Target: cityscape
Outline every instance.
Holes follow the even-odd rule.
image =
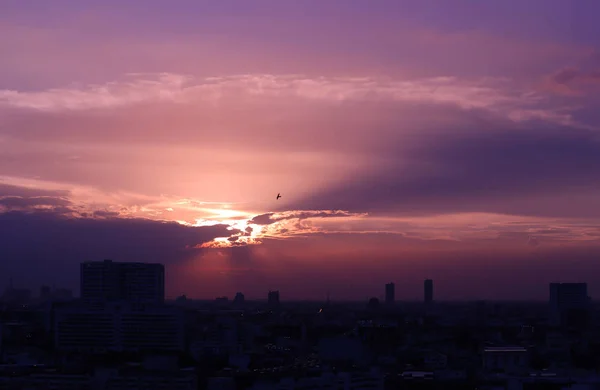
[[[600,0],[0,0],[0,390],[600,390]]]
[[[596,330],[600,324],[600,310],[588,295],[587,283],[549,283],[548,302],[453,302],[435,298],[434,279],[423,280],[423,298],[421,302],[396,300],[394,282],[383,284],[384,302],[373,296],[364,302],[288,301],[279,290],[266,291],[264,300],[247,301],[241,291],[231,300],[223,296],[210,301],[200,301],[181,296],[171,301],[165,299],[165,266],[157,263],[119,262],[105,260],[80,263],[80,293],[76,296],[71,291],[42,286],[37,297],[28,290],[8,286],[1,299],[0,336],[1,363],[0,389],[272,389],[537,389],[598,388],[600,384],[600,335]]]

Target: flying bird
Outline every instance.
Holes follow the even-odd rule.
[[[276,198],[277,201],[281,196],[279,192]]]

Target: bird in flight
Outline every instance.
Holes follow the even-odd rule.
[[[277,201],[281,196],[279,192],[276,198]]]

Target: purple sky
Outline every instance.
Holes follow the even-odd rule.
[[[211,297],[243,291],[249,297],[265,297],[267,289],[281,289],[283,298],[322,299],[328,289],[333,297],[358,299],[382,295],[385,282],[396,281],[398,299],[420,298],[423,278],[434,278],[439,299],[546,298],[549,281],[588,281],[591,294],[600,293],[600,277],[595,276],[600,250],[600,25],[594,21],[600,7],[596,1],[427,1],[211,1],[145,2],[8,0],[0,8],[0,232],[0,274],[12,276],[16,284],[33,287],[43,283],[76,287],[79,262],[88,260],[159,261],[167,264],[167,294]]]

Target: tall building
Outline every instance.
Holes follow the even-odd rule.
[[[432,303],[433,301],[433,280],[427,278],[424,282],[424,302],[427,303]]]
[[[80,293],[82,299],[96,301],[128,301],[151,302],[164,302],[164,265],[155,263],[130,263],[114,262],[110,260],[105,260],[101,262],[83,262],[80,267]]]
[[[590,299],[587,290],[587,283],[549,283],[549,299],[551,320],[556,324],[561,324],[566,325],[584,321],[590,306]]]
[[[394,304],[395,300],[395,286],[393,282],[391,282],[385,285],[385,304],[390,305]]]
[[[552,308],[561,309],[576,309],[587,308],[590,301],[587,290],[587,283],[550,283],[549,296],[550,304]]]
[[[278,290],[268,291],[268,304],[271,306],[275,306],[279,305],[280,301],[279,291]]]

